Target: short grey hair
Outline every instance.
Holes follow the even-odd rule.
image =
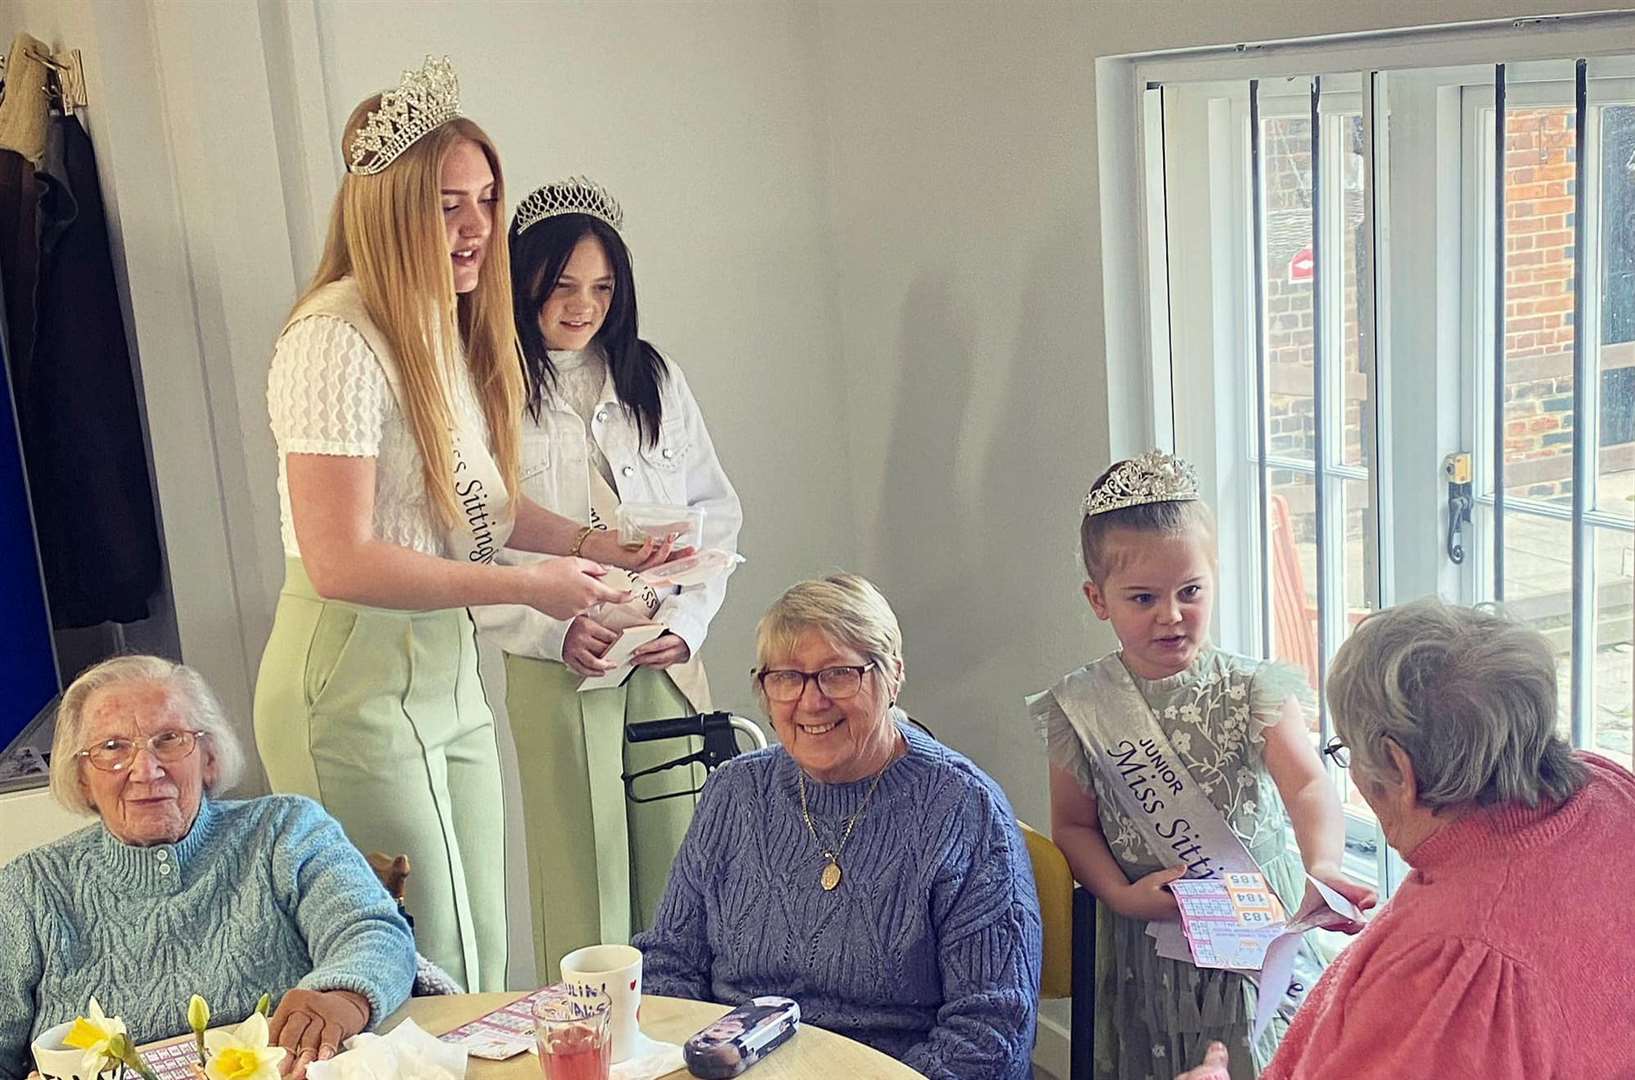
[[[838,573],[821,579],[804,581],[789,588],[776,600],[756,626],[757,671],[763,669],[772,659],[790,654],[802,633],[815,630],[837,644],[851,648],[875,664],[883,678],[900,677],[902,666],[902,635],[898,619],[882,593],[867,579],[851,573]]]
[[[206,747],[215,766],[213,778],[207,774],[206,793],[213,796],[236,785],[243,769],[244,753],[227,720],[220,702],[198,672],[182,664],[152,655],[127,655],[103,661],[79,675],[64,694],[57,711],[50,770],[50,790],[57,801],[69,811],[92,816],[98,812],[85,796],[79,781],[79,750],[83,748],[86,724],[85,708],[91,697],[99,691],[123,682],[147,682],[159,684],[182,696],[189,721],[193,728],[207,733]]]
[[[1588,773],[1556,730],[1558,697],[1555,659],[1543,635],[1493,609],[1452,606],[1432,597],[1385,610],[1364,620],[1337,654],[1328,677],[1327,695],[1338,733],[1351,749],[1354,764],[1377,776],[1396,777],[1385,740],[1397,743],[1413,764],[1419,802],[1432,809],[1470,804],[1485,806],[1514,803],[1534,807],[1542,800],[1563,801],[1581,788]]]

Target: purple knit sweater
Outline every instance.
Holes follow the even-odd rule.
[[[903,723],[909,753],[889,766],[840,858],[845,878],[834,892],[822,892],[818,877],[824,861],[801,816],[795,761],[780,747],[736,758],[711,776],[673,869],[653,928],[634,941],[643,952],[645,992],[733,1004],[764,994],[790,995],[800,1003],[803,1020],[866,1043],[936,1080],[1021,1080],[1030,1074],[1040,973],[1041,924],[1031,865],[1007,800],[997,785],[969,760]],[[864,797],[871,781],[825,785],[807,780],[808,805],[818,832],[830,845]]]

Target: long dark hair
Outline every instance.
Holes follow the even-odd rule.
[[[509,233],[514,309],[526,383],[526,409],[536,422],[547,394],[555,390],[557,373],[549,358],[538,316],[580,240],[591,235],[600,242],[614,273],[613,291],[605,321],[593,340],[605,353],[618,400],[635,415],[642,443],[655,447],[662,418],[660,388],[667,374],[663,360],[655,347],[638,336],[637,306],[630,255],[619,233],[600,219],[586,214],[566,214],[543,219],[519,234],[514,221]]]

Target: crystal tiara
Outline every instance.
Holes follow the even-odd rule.
[[[1194,467],[1182,459],[1154,449],[1116,465],[1101,483],[1090,491],[1084,499],[1084,512],[1087,517],[1138,505],[1166,502],[1196,501],[1200,498]]]
[[[382,92],[379,107],[371,111],[352,139],[347,151],[347,171],[359,175],[373,175],[381,172],[419,139],[459,115],[459,88],[457,76],[448,57],[438,58],[428,55],[419,70],[405,70],[397,89]]]
[[[548,218],[569,214],[585,214],[599,219],[618,231],[622,230],[623,214],[620,205],[607,190],[588,178],[579,176],[549,183],[535,190],[518,204],[514,219],[515,233],[519,235],[534,225]]]

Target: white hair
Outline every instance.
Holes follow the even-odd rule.
[[[902,672],[902,635],[896,615],[880,591],[864,577],[848,573],[838,573],[822,579],[804,581],[794,585],[778,598],[759,622],[756,633],[757,669],[761,669],[774,659],[791,654],[799,637],[806,631],[817,631],[836,644],[855,650],[873,663],[888,685],[895,685]]]
[[[203,750],[214,764],[214,775],[206,769],[206,793],[212,796],[235,785],[240,777],[244,758],[242,748],[227,722],[220,703],[198,672],[184,665],[151,655],[128,655],[105,660],[81,673],[67,689],[57,710],[50,769],[50,790],[59,803],[72,812],[93,816],[98,811],[86,797],[79,780],[77,752],[83,748],[86,723],[85,707],[94,694],[113,685],[134,682],[154,682],[183,697],[188,723],[206,735]]]
[[[1556,730],[1557,705],[1556,667],[1549,645],[1538,632],[1493,610],[1453,606],[1431,597],[1389,609],[1366,618],[1337,653],[1328,678],[1327,695],[1338,733],[1351,749],[1354,764],[1377,776],[1397,777],[1385,741],[1396,743],[1412,762],[1420,802],[1433,809],[1465,804],[1490,805],[1512,803],[1535,806],[1543,799],[1563,802],[1583,785],[1587,773]]]

